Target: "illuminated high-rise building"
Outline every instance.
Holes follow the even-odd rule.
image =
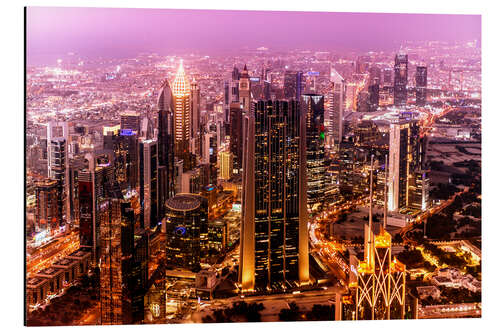
[[[354,319],[363,320],[403,319],[405,312],[406,280],[406,267],[394,257],[391,256],[392,238],[390,234],[385,230],[387,223],[387,212],[384,208],[384,220],[378,235],[374,235],[372,222],[373,218],[372,210],[373,192],[373,154],[372,156],[370,171],[370,190],[369,213],[369,222],[365,226],[365,233],[364,260],[359,261],[355,274],[357,278],[355,283],[350,283],[349,287],[355,289],[355,310]],[[384,191],[385,199],[387,191],[384,185]],[[387,183],[387,172],[385,179]]]
[[[138,185],[138,142],[136,133],[134,131],[125,129],[120,131],[119,135],[111,134],[104,135],[103,140],[103,148],[114,152],[114,156],[115,180],[124,188],[135,189]]]
[[[323,203],[324,199],[326,185],[326,181],[325,177],[326,173],[325,158],[325,138],[324,115],[324,96],[315,94],[304,94],[301,98],[301,106],[306,118],[306,138],[307,170],[307,192],[309,209],[314,209]]]
[[[78,175],[79,171],[85,168],[85,157],[81,155],[69,160],[68,195],[68,203],[70,206],[70,211],[71,221],[78,225],[79,215],[79,209],[78,186]]]
[[[184,161],[184,169],[189,171],[191,158],[190,154],[189,145],[191,135],[191,105],[190,98],[191,94],[190,89],[190,84],[184,70],[183,63],[181,62],[174,81],[172,85],[172,91],[174,102],[174,134],[175,156]]]
[[[219,169],[220,173],[219,178],[226,180],[230,179],[233,173],[233,156],[231,152],[228,152],[222,151],[220,152],[219,153]]]
[[[284,96],[287,100],[293,98],[299,101],[302,94],[304,85],[303,80],[303,73],[299,71],[300,72],[294,71],[286,71],[284,75]]]
[[[113,325],[130,324],[133,322],[132,311],[132,293],[135,288],[135,282],[132,277],[132,259],[134,247],[134,228],[135,216],[134,211],[129,201],[125,200],[118,189],[109,194],[109,198],[102,201],[101,206],[108,205],[107,213],[100,223],[100,245],[101,249],[100,266],[100,285],[101,321],[102,325]]]
[[[78,195],[80,246],[92,249],[94,264],[100,255],[99,246],[100,248],[100,221],[103,215],[106,214],[107,206],[99,204],[105,199],[106,189],[114,183],[114,170],[108,159],[92,154],[88,154],[84,157],[89,166],[78,171]]]
[[[389,190],[388,207],[389,211],[397,211],[402,208],[409,206],[410,198],[410,193],[409,188],[415,181],[415,173],[421,166],[421,148],[419,136],[419,127],[415,120],[401,120],[390,125],[389,152],[389,180],[388,178]]]
[[[223,105],[224,119],[224,123],[227,124],[230,122],[230,112],[231,94],[230,81],[226,80],[225,79],[223,86]]]
[[[164,215],[164,203],[168,198],[173,197],[175,193],[174,142],[174,99],[167,79],[162,85],[158,100],[158,116],[157,123],[158,129],[157,133],[158,153],[158,193],[159,211],[160,217]]]
[[[38,232],[53,230],[58,229],[62,221],[62,209],[60,199],[60,188],[57,180],[47,179],[48,180],[40,181],[35,183],[35,197],[36,201],[35,212],[35,231]]]
[[[382,80],[382,73],[381,68],[375,65],[374,65],[370,67],[369,74],[369,83],[372,84],[380,84]]]
[[[141,206],[141,227],[147,229],[152,229],[156,227],[161,219],[159,208],[159,201],[158,166],[158,144],[156,140],[148,140],[140,139],[139,144],[139,189]]]
[[[191,137],[191,141],[190,145],[192,154],[196,154],[199,150],[200,140],[200,116],[201,118],[200,109],[200,89],[198,84],[195,80],[191,84],[190,92],[191,94],[190,98],[191,108],[191,131],[190,129]]]
[[[138,135],[139,135],[141,126],[141,121],[140,114],[134,111],[127,111],[120,114],[120,129],[123,130],[129,130],[134,132]]]
[[[416,170],[414,177],[414,181],[409,184],[409,208],[423,211],[427,209],[429,205],[429,197],[430,181],[428,171],[420,170]]]
[[[172,268],[182,268],[192,270],[199,270],[200,266],[200,258],[203,245],[201,242],[201,234],[208,232],[208,206],[207,201],[203,196],[192,194],[178,194],[166,201],[166,219],[165,217],[167,239],[166,244],[166,257],[167,267]]]
[[[344,79],[333,68],[331,69],[330,84],[327,96],[328,108],[325,117],[325,125],[327,132],[326,139],[326,146],[331,150],[336,147],[342,142],[343,134],[343,121],[345,94],[346,87]]]
[[[229,102],[231,103],[235,103],[233,102],[239,103],[240,99],[239,98],[239,84],[240,74],[238,68],[234,67],[232,73],[232,77],[230,83],[230,97]]]
[[[249,112],[251,107],[251,89],[250,85],[251,83],[250,78],[246,64],[245,65],[243,71],[240,73],[239,78],[238,95],[239,93],[239,102],[244,113],[245,112]]]
[[[254,106],[255,112],[245,116],[243,183],[243,211],[241,228],[239,282],[243,292],[255,290],[278,289],[309,283],[308,243],[307,224],[308,214],[307,207],[306,116],[300,112],[299,104],[296,100],[286,101],[274,101],[258,101]]]
[[[377,110],[379,106],[379,86],[378,82],[376,82],[368,87],[369,93],[369,94],[368,108],[370,112],[378,111]]]
[[[339,146],[338,163],[339,161],[338,186],[340,193],[346,200],[360,195],[367,194],[368,184],[367,185],[368,178],[365,171],[366,162],[368,150],[358,147],[355,143],[352,137],[345,137]]]
[[[384,88],[393,86],[393,82],[392,77],[393,69],[389,68],[384,68],[383,73],[383,84]]]
[[[68,211],[69,207],[67,200],[68,195],[68,179],[69,175],[67,149],[67,140],[61,137],[51,139],[48,143],[50,147],[48,155],[49,175],[50,178],[56,180],[58,184],[58,197],[59,205],[61,208],[61,220],[59,220],[62,226],[64,220],[66,220],[70,215]]]
[[[402,106],[406,105],[407,101],[407,94],[408,72],[408,54],[399,53],[395,56],[394,75],[394,105],[398,106]]]
[[[203,135],[202,150],[202,164],[206,165],[209,169],[208,180],[209,183],[214,184],[217,182],[217,165],[218,143],[218,137],[217,128],[214,124],[207,126],[207,127]]]
[[[417,66],[416,69],[415,78],[416,104],[418,106],[423,106],[426,104],[427,94],[427,67],[423,66]]]
[[[238,171],[242,168],[243,156],[243,111],[239,103],[230,103],[230,150],[234,157],[234,164],[233,168]]]
[[[59,184],[59,199],[62,211],[62,218],[61,223],[71,223],[70,217],[71,215],[70,206],[68,203],[68,196],[69,188],[68,184],[69,170],[69,158],[68,154],[69,132],[69,127],[67,122],[51,121],[47,125],[47,162],[48,172],[47,174],[49,178],[58,180]]]

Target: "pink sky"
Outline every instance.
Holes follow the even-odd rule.
[[[238,49],[247,46],[252,48],[262,46],[280,49],[307,48],[322,50],[349,49],[361,51],[397,49],[404,40],[439,40],[448,41],[481,39],[481,17],[477,15],[349,13],[245,11],[137,9],[36,7],[29,7],[27,11],[27,56],[73,52],[88,56],[127,56],[141,52],[174,52],[178,50],[196,50],[208,53]]]

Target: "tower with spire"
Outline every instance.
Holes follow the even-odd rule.
[[[370,183],[369,218],[368,225],[365,224],[365,239],[364,260],[358,263],[357,272],[357,282],[355,286],[355,320],[403,319],[405,312],[405,289],[406,285],[405,276],[406,271],[405,266],[394,257],[391,261],[391,256],[392,236],[386,231],[387,219],[387,167],[385,172],[384,191],[384,219],[379,231],[378,235],[374,235],[372,219],[373,183],[373,154],[371,158]]]
[[[190,83],[185,73],[182,60],[181,61],[175,79],[172,85],[172,91],[174,106],[173,122],[174,124],[174,148],[175,156],[184,161],[183,168],[185,170],[190,170],[190,164],[191,156],[189,148],[189,144],[191,136],[191,98]]]
[[[245,64],[244,68],[240,75],[239,82],[239,99],[243,112],[249,112],[250,110],[251,101],[250,78],[248,72],[247,65]]]

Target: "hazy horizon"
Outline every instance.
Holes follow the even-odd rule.
[[[252,48],[264,46],[274,50],[311,49],[328,51],[343,50],[363,52],[370,51],[385,51],[396,49],[403,43],[409,41],[436,40],[447,42],[477,40],[481,43],[481,15],[363,13],[260,11],[153,9],[55,7],[27,7],[26,52],[30,63],[43,56],[63,55],[72,52],[87,58],[108,57],[128,57],[144,52],[166,53],[184,51],[188,52],[195,51],[217,54],[241,49],[245,47]]]

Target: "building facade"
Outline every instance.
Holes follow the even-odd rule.
[[[200,260],[203,245],[201,241],[201,235],[208,232],[208,207],[207,200],[200,195],[190,194],[178,194],[166,201],[166,219],[165,217],[167,239],[166,244],[166,255],[167,267],[174,268],[182,268],[190,270],[199,270],[200,266]]]
[[[408,72],[408,55],[399,53],[395,56],[394,75],[394,105],[399,106],[403,106],[407,104],[407,94]]]
[[[307,164],[307,184],[308,206],[310,210],[314,209],[322,204],[325,197],[326,183],[325,174],[326,176],[325,155],[325,138],[324,115],[324,96],[315,94],[304,94],[301,98],[301,103],[302,111],[305,115],[306,121],[306,142]]]
[[[421,148],[419,144],[419,128],[417,123],[414,119],[409,121],[403,120],[390,124],[389,155],[389,173],[388,210],[392,212],[409,206],[410,202],[410,187],[415,185],[415,173],[419,168],[421,164]]]
[[[423,66],[417,66],[416,69],[415,77],[415,81],[416,105],[419,106],[423,106],[426,104],[427,94],[427,67]]]
[[[305,117],[301,115],[297,101],[259,101],[254,104],[255,113],[245,116],[243,194],[243,219],[241,227],[239,282],[243,292],[298,286],[309,283],[307,219],[307,201],[306,128]]]
[[[190,170],[190,159],[191,161],[189,145],[191,136],[191,103],[190,99],[191,95],[190,88],[190,84],[185,73],[182,61],[181,63],[172,86],[172,91],[174,103],[174,146],[175,156],[184,161],[184,170]]]
[[[140,139],[139,144],[139,188],[141,207],[141,227],[147,229],[156,227],[161,219],[159,208],[159,195],[158,172],[158,144],[156,140],[148,140]]]

